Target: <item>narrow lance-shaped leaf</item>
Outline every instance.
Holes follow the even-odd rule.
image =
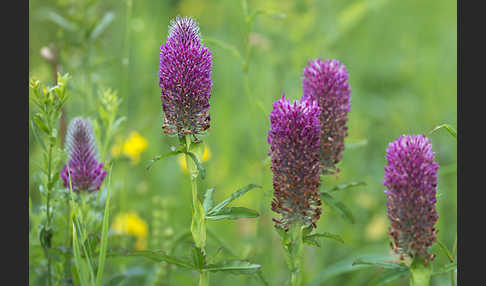
[[[251,274],[255,274],[261,267],[261,265],[252,263],[248,261],[240,260],[232,260],[220,263],[207,265],[204,269],[211,272],[216,272],[220,271],[229,273],[234,274],[244,274],[246,275]]]
[[[212,209],[208,212],[209,215],[216,214],[223,208],[236,199],[243,195],[250,190],[256,188],[261,188],[261,186],[254,184],[250,184],[245,187],[241,189],[238,190],[232,194],[225,200],[217,205]]]
[[[407,269],[406,265],[402,263],[397,263],[389,261],[386,261],[378,259],[365,259],[361,258],[356,260],[352,263],[353,266],[360,265],[368,266],[373,267],[380,267],[380,268],[396,270],[399,269]]]
[[[367,183],[362,181],[360,182],[353,182],[345,184],[342,184],[335,186],[328,190],[326,190],[324,191],[330,193],[332,192],[341,191],[349,189],[360,186],[365,186],[366,184]]]
[[[171,151],[162,155],[159,155],[152,158],[147,165],[146,168],[148,170],[158,161],[164,158],[177,155],[183,153],[182,147],[177,148],[173,146],[171,146],[170,149]]]
[[[207,190],[204,196],[203,206],[205,213],[206,214],[207,214],[209,210],[213,207],[214,202],[213,198],[213,194],[215,189],[213,188],[211,188]]]
[[[349,221],[349,222],[353,224],[356,222],[355,221],[354,217],[349,209],[341,202],[337,200],[327,192],[321,192],[321,199],[334,210],[340,213],[342,217]]]
[[[113,20],[115,16],[115,14],[114,13],[110,11],[111,12],[107,12],[97,25],[94,28],[89,36],[90,40],[92,40],[98,37],[109,25]]]
[[[317,233],[305,236],[303,238],[304,243],[311,244],[309,245],[314,245],[318,247],[320,247],[319,238],[327,238],[335,240],[341,243],[344,243],[344,241],[341,236],[327,232],[323,232],[325,233]]]
[[[395,280],[407,275],[410,271],[407,269],[399,269],[395,270],[390,270],[385,273],[374,279],[368,284],[366,285],[371,286],[383,286]]]
[[[98,270],[96,278],[96,284],[97,286],[101,285],[101,283],[106,257],[107,248],[108,240],[109,216],[109,212],[111,187],[111,182],[112,170],[113,164],[110,167],[110,174],[108,179],[107,198],[106,198],[102,229],[101,244],[100,249],[98,266]]]
[[[447,264],[441,267],[433,272],[432,276],[438,275],[452,271],[456,271],[455,270],[457,267],[457,263],[455,262],[453,263]]]
[[[434,128],[430,133],[433,133],[440,129],[446,129],[453,137],[457,138],[457,133],[455,129],[451,126],[447,124],[443,124]]]
[[[206,216],[207,219],[212,220],[230,219],[249,218],[254,218],[259,216],[259,213],[257,211],[253,210],[243,207],[228,207],[220,210],[216,213],[211,214],[213,215]]]

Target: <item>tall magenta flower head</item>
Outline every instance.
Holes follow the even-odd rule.
[[[287,231],[292,223],[299,222],[305,225],[311,225],[315,227],[321,213],[321,209],[316,207],[321,205],[320,196],[318,190],[320,184],[319,163],[320,129],[319,117],[320,111],[317,102],[307,99],[302,99],[291,103],[283,94],[282,98],[275,102],[270,117],[271,124],[267,140],[270,146],[269,152],[272,162],[274,197],[272,201],[272,210],[282,215],[280,219],[274,219],[275,226]]]
[[[318,102],[321,112],[320,118],[321,126],[321,147],[320,154],[321,172],[324,174],[332,174],[340,171],[335,165],[341,160],[344,147],[344,140],[347,135],[347,113],[351,110],[350,101],[350,96],[351,90],[348,81],[348,74],[344,65],[340,64],[337,60],[327,60],[323,61],[319,58],[308,63],[304,70],[302,81],[303,85],[303,94]]]
[[[210,128],[209,101],[212,84],[211,78],[212,56],[210,51],[201,43],[198,24],[192,18],[186,17],[182,18],[178,17],[171,21],[167,41],[160,48],[159,85],[161,89],[161,98],[163,110],[165,114],[163,129],[165,134],[182,136],[187,134],[197,135]]]
[[[68,167],[69,166],[72,188],[76,193],[85,192],[89,192],[90,193],[99,190],[102,183],[107,173],[103,168],[104,164],[97,161],[97,154],[96,143],[92,127],[89,121],[77,116],[70,122],[66,136],[66,147],[69,155],[68,166],[66,165],[64,167],[61,171],[60,175],[64,182],[64,187],[69,188],[69,176]]]
[[[400,254],[401,260],[404,255],[424,257],[426,263],[434,258],[434,254],[428,254],[428,249],[436,240],[436,235],[438,231],[434,226],[438,219],[436,208],[436,193],[438,164],[434,162],[434,152],[432,152],[432,146],[428,138],[422,135],[404,135],[389,144],[386,153],[388,164],[385,168],[385,176],[383,182],[386,188],[385,193],[387,197],[387,213],[391,223],[388,235],[394,240],[391,244],[394,251]]]

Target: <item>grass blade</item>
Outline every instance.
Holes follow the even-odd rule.
[[[113,165],[110,166],[110,175],[108,179],[107,196],[105,204],[104,217],[103,219],[102,232],[100,249],[98,267],[98,271],[96,277],[96,284],[97,286],[101,285],[102,276],[103,274],[106,257],[108,237],[109,217],[109,208],[111,188],[111,182],[112,170]]]

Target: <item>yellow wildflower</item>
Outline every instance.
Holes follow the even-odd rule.
[[[202,157],[202,162],[204,162],[208,161],[211,157],[211,152],[208,145],[204,145],[204,149]],[[178,158],[178,162],[184,172],[188,172],[185,155],[180,155]]]
[[[120,213],[115,216],[111,229],[116,232],[120,234],[132,235],[137,238],[134,248],[138,250],[142,250],[146,248],[147,242],[148,227],[146,222],[138,216],[136,212],[131,211],[126,213]]]
[[[131,132],[129,138],[123,143],[122,150],[123,154],[127,156],[131,159],[132,163],[135,164],[139,163],[140,159],[140,155],[147,147],[147,140],[143,137],[138,133],[138,132],[135,131]]]

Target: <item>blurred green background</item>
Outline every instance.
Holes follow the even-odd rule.
[[[233,255],[262,265],[263,275],[270,285],[284,285],[289,274],[282,256],[280,240],[271,221],[272,178],[267,152],[269,147],[266,141],[272,104],[284,91],[291,100],[302,96],[301,76],[307,62],[318,57],[337,59],[347,66],[352,92],[348,126],[349,130],[339,176],[325,176],[321,187],[327,189],[339,184],[364,181],[366,185],[337,193],[335,197],[347,205],[355,217],[355,223],[351,224],[324,204],[318,230],[340,234],[346,243],[341,244],[333,240],[322,240],[322,248],[306,246],[305,277],[306,285],[366,285],[382,272],[372,268],[350,271],[346,268],[357,256],[371,254],[390,254],[383,179],[386,146],[401,134],[428,134],[440,166],[438,187],[439,239],[450,249],[456,236],[457,218],[456,140],[444,130],[429,134],[435,126],[445,123],[456,126],[457,29],[456,0],[431,1],[345,0],[338,1],[284,0],[248,1],[248,12],[261,11],[250,26],[246,24],[242,1],[234,0],[141,1],[37,0],[29,2],[29,75],[47,83],[53,83],[52,66],[41,55],[41,48],[52,45],[57,49],[60,71],[72,74],[68,90],[72,96],[65,108],[67,121],[76,116],[97,117],[96,99],[102,89],[111,88],[118,91],[123,101],[120,114],[127,118],[111,145],[121,144],[134,130],[147,141],[138,163],[127,156],[110,156],[114,161],[113,176],[112,219],[119,213],[134,211],[147,225],[147,249],[167,249],[177,235],[189,229],[191,218],[191,194],[187,175],[176,157],[161,160],[148,172],[144,168],[152,157],[168,151],[169,146],[177,144],[177,138],[165,136],[161,128],[163,119],[158,82],[159,47],[166,40],[169,21],[178,15],[194,17],[199,23],[202,36],[213,55],[210,132],[203,138],[211,153],[206,162],[207,177],[200,185],[200,191],[215,186],[215,200],[219,201],[249,183],[261,184],[264,188],[250,191],[238,204],[260,211],[260,218],[234,221],[208,222],[208,229],[233,249]],[[123,273],[127,278],[119,285],[195,285],[198,274],[179,270],[141,258],[110,258],[106,267],[104,280]],[[41,212],[38,172],[33,161],[39,160],[39,147],[30,135],[30,194],[34,214]],[[216,274],[211,275],[211,285],[262,285],[253,277]],[[211,257],[233,257],[209,235],[209,252]],[[42,266],[30,260],[30,285],[40,285]],[[247,46],[251,47],[247,72],[232,50],[224,47],[234,47],[245,61]],[[444,265],[448,260],[435,244],[431,251],[437,254],[435,265]],[[433,277],[432,285],[446,285],[450,279],[448,274]],[[181,256],[189,256],[189,247],[179,247],[175,252]],[[402,278],[386,285],[408,285],[408,278]],[[130,249],[132,240],[124,240],[124,246]]]

